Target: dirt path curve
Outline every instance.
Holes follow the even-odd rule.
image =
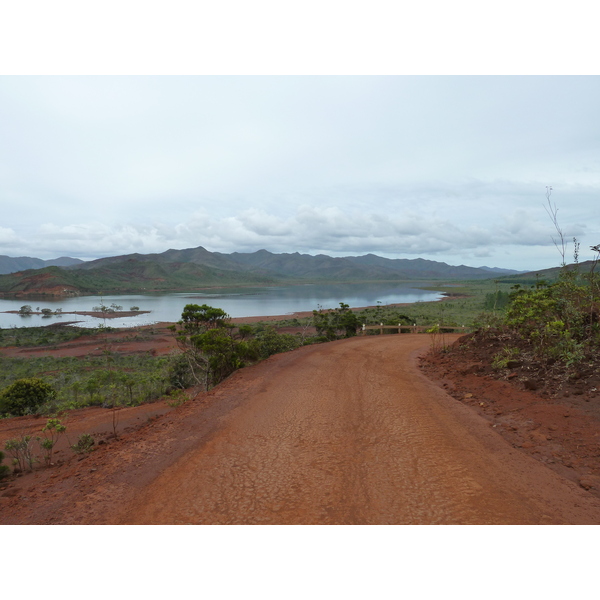
[[[194,439],[192,446],[143,489],[139,489],[131,501],[103,522],[159,524],[472,524],[600,523],[600,501],[509,445],[482,419],[427,380],[416,368],[415,354],[427,348],[428,338],[416,335],[355,338],[284,354],[235,375],[217,393],[218,403],[230,408]]]

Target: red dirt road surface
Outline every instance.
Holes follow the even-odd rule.
[[[103,445],[82,461],[75,460],[22,478],[17,493],[0,499],[0,523],[169,524],[600,524],[600,499],[508,444],[481,415],[451,397],[419,371],[416,356],[429,348],[427,335],[366,336],[306,347],[273,357],[255,366],[241,370],[212,391],[148,422],[136,431]]]

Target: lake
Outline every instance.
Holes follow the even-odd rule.
[[[132,306],[137,306],[140,310],[151,312],[134,316],[106,319],[106,325],[114,327],[132,327],[161,322],[175,322],[179,320],[185,304],[205,304],[225,310],[232,317],[240,317],[282,315],[322,308],[337,308],[341,301],[353,307],[360,307],[401,303],[425,302],[438,300],[443,296],[440,292],[424,290],[400,284],[386,283],[369,283],[365,284],[338,284],[324,285],[320,284],[242,288],[236,287],[206,290],[201,292],[135,295],[84,296],[58,299],[0,299],[0,328],[42,326],[60,322],[77,321],[77,326],[94,327],[103,324],[103,319],[87,316],[67,314],[44,317],[40,315],[23,316],[4,313],[11,310],[19,310],[22,305],[29,304],[34,310],[48,308],[54,311],[59,307],[64,313],[72,311],[91,311],[94,306],[117,304],[128,310]]]

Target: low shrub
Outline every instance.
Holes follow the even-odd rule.
[[[189,398],[188,394],[182,389],[174,389],[168,394],[169,398],[165,403],[172,408],[178,407],[185,403]]]

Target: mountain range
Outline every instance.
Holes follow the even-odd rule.
[[[37,259],[2,257],[0,264],[4,269],[15,268],[13,272],[0,275],[0,294],[5,295],[31,295],[35,294],[72,295],[103,293],[132,293],[170,291],[190,291],[207,287],[242,284],[272,285],[285,283],[381,281],[432,280],[440,279],[470,280],[517,274],[518,271],[485,267],[452,266],[445,263],[421,259],[390,259],[371,254],[360,256],[335,257],[294,253],[275,254],[263,249],[249,254],[236,252],[229,254],[209,251],[200,247],[150,254],[131,254],[86,261],[64,257],[53,261]],[[23,269],[22,264],[36,266]],[[41,262],[43,268],[36,268]]]
[[[67,257],[62,257],[50,260],[43,260],[38,258],[24,257],[11,257],[4,255],[0,255],[0,274],[8,274],[29,269],[38,269],[50,266],[55,266],[64,267],[82,263],[83,261],[79,259]]]

